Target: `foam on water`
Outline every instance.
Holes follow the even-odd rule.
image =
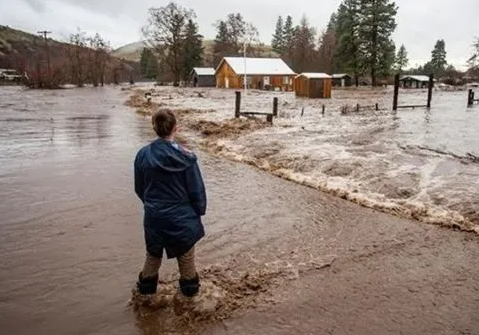
[[[466,92],[435,92],[431,110],[404,110],[394,113],[389,110],[392,94],[390,89],[378,89],[340,90],[334,91],[332,100],[297,99],[290,93],[251,91],[246,97],[242,97],[242,110],[267,112],[271,111],[273,95],[279,98],[279,116],[271,127],[261,123],[253,127],[247,127],[240,121],[233,119],[234,109],[234,92],[229,90],[160,88],[156,92],[155,101],[161,106],[181,110],[204,110],[200,113],[189,113],[181,117],[182,123],[196,130],[200,130],[206,137],[203,141],[207,150],[234,160],[251,164],[276,175],[344,198],[368,207],[378,209],[404,217],[418,219],[422,221],[479,232],[479,166],[478,161],[479,135],[476,130],[479,125],[479,110],[467,110],[465,106]],[[426,91],[422,90],[401,91],[400,103],[424,103]],[[344,105],[372,106],[377,103],[381,106],[379,112],[373,109],[344,113]],[[321,113],[323,103],[326,107],[325,115]]]

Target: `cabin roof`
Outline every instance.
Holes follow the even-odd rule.
[[[429,77],[424,75],[404,75],[406,76],[402,76],[400,80],[411,80],[411,79],[416,81],[425,82],[429,81]]]
[[[297,77],[302,76],[303,76],[310,79],[327,79],[332,78],[331,76],[325,73],[316,73],[306,72],[298,75]]]
[[[340,73],[342,74],[334,74],[333,73],[332,78],[336,79],[340,79],[346,77],[351,77],[351,76],[345,73]]]
[[[211,67],[195,67],[194,69],[193,67],[193,72],[200,76],[214,76],[215,74],[215,69]]]
[[[246,57],[246,75],[295,75],[295,73],[282,59],[278,58],[252,58]],[[216,72],[220,68],[223,62],[227,62],[231,67],[236,74],[240,75],[245,73],[245,58],[241,57],[224,57],[218,66]]]

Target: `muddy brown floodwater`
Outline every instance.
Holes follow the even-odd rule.
[[[128,307],[132,287],[143,259],[144,251],[141,226],[141,207],[132,190],[132,161],[137,149],[152,138],[148,121],[122,105],[126,96],[114,88],[53,91],[23,91],[18,88],[1,88],[0,94],[0,334],[27,334],[179,334],[183,333],[232,334],[479,334],[479,247],[477,235],[461,232],[397,218],[282,180],[247,166],[199,153],[208,191],[209,207],[205,222],[208,236],[198,245],[198,266],[207,286],[213,284],[222,289],[223,297],[216,315],[207,320],[187,320],[167,310],[138,314]],[[168,262],[161,272],[161,280],[175,282],[175,262]]]

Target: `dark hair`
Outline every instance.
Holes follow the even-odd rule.
[[[152,122],[153,128],[156,133],[159,137],[163,138],[167,137],[171,135],[177,123],[176,115],[172,111],[167,109],[159,109],[152,117]]]

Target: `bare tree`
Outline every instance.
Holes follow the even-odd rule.
[[[78,86],[80,87],[84,86],[85,82],[86,66],[85,52],[87,45],[87,38],[86,33],[77,28],[77,33],[71,34],[69,39],[70,45],[68,49],[68,55],[70,66],[70,73],[72,81]]]
[[[170,2],[166,7],[150,8],[148,11],[148,18],[147,25],[141,29],[148,43],[159,55],[164,55],[160,62],[166,62],[174,75],[175,86],[180,82],[183,62],[183,35],[185,26],[191,18],[191,20],[196,18],[194,11],[183,7],[175,2]]]
[[[89,60],[90,78],[94,86],[96,87],[100,85],[103,86],[105,81],[105,76],[108,59],[108,53],[110,49],[109,42],[105,41],[98,33],[92,37],[88,37],[87,40],[89,44]]]
[[[214,46],[214,62],[216,66],[222,58],[226,56],[239,56],[244,54],[244,46],[246,45],[246,51],[249,56],[259,56],[261,52],[261,46],[259,42],[259,34],[257,28],[251,23],[244,22],[242,15],[239,13],[232,13],[228,15],[226,20],[217,21],[214,25],[217,30],[217,34]]]

